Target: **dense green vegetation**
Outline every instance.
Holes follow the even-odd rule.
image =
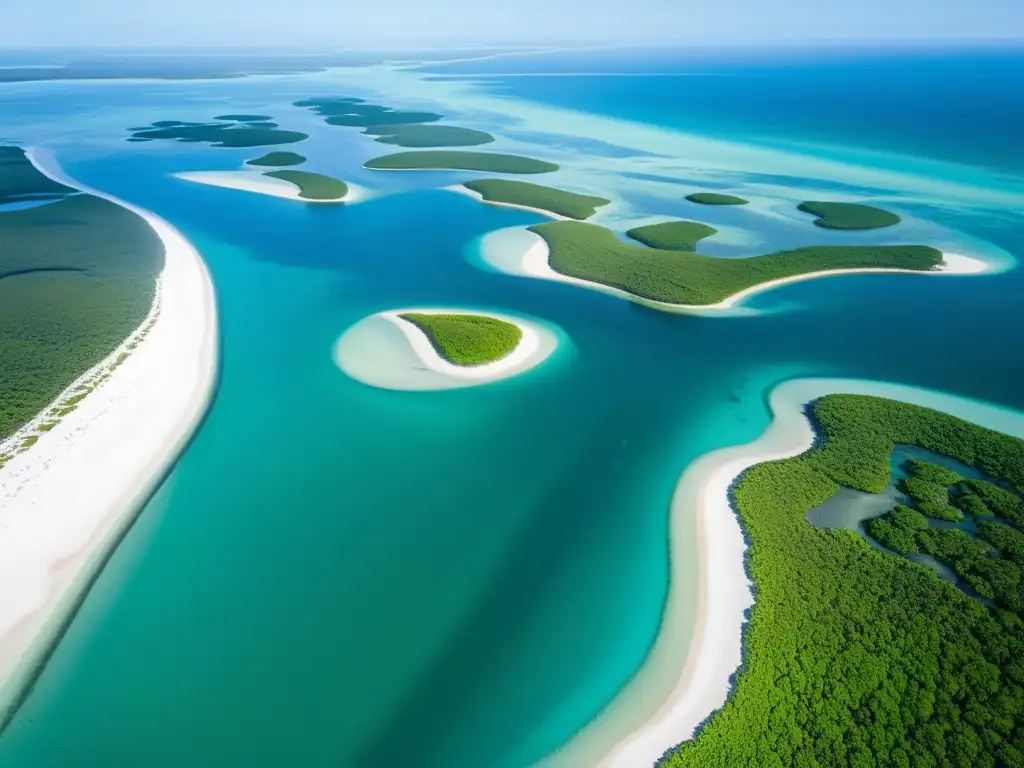
[[[911,475],[900,482],[899,486],[910,498],[920,512],[900,504],[889,514],[868,521],[866,525],[869,534],[884,546],[904,554],[921,551],[934,556],[954,567],[987,553],[988,547],[973,540],[969,534],[961,530],[929,530],[929,524],[924,515],[948,522],[960,521],[964,515],[989,517],[993,514],[978,495],[968,492],[962,476],[958,473],[935,463],[911,459],[908,464]],[[986,488],[994,488],[1014,501],[1019,501],[1016,496],[985,481],[970,481]],[[980,533],[984,526],[1000,525],[984,521],[976,521],[981,539],[990,540]],[[955,506],[949,502],[953,494]],[[1007,541],[1007,536],[1001,536],[1000,540]],[[1002,533],[996,528],[994,536]],[[1013,529],[999,526],[1014,533]]]
[[[1000,522],[982,520],[977,522],[977,536],[990,544],[996,549],[1019,566],[1024,566],[1024,534],[1015,528]]]
[[[371,159],[363,166],[370,169],[391,170],[460,170],[515,174],[534,174],[552,172],[559,169],[556,164],[527,157],[506,154],[464,151],[429,150],[425,151],[402,152]]]
[[[815,224],[824,228],[842,230],[865,230],[892,226],[899,223],[901,219],[898,215],[875,207],[861,204],[814,201],[807,201],[798,206],[799,210],[815,215]]]
[[[956,505],[963,513],[971,515],[975,517],[992,517],[993,513],[988,508],[978,495],[970,493],[964,493],[957,498]]]
[[[973,558],[982,556],[988,551],[988,547],[983,543],[977,540],[964,530],[956,528],[929,528],[920,537],[920,544],[923,551],[934,556],[938,559],[948,562],[953,562],[961,558]]]
[[[672,221],[651,225],[643,226],[631,229],[626,232],[627,236],[649,247],[662,250],[685,251],[695,251],[699,241],[716,234],[718,230],[708,225],[690,221]]]
[[[596,213],[596,208],[609,204],[610,200],[599,197],[586,195],[521,181],[498,179],[483,179],[464,183],[465,187],[480,194],[486,201],[512,204],[542,209],[563,216],[575,219],[586,219]]]
[[[397,124],[395,125],[372,125],[363,130],[364,134],[378,137],[374,140],[381,143],[411,148],[446,147],[451,146],[475,146],[494,142],[494,136],[483,131],[453,126],[410,124]]]
[[[328,124],[337,126],[364,127],[435,122],[443,117],[435,113],[397,110],[389,107],[367,103],[361,99],[349,97],[321,97],[294,102],[295,106],[309,108],[323,117]]]
[[[642,298],[677,304],[692,305],[712,304],[751,286],[777,279],[823,270],[870,268],[933,269],[942,261],[941,251],[925,246],[813,246],[743,259],[722,259],[684,251],[665,251],[622,243],[610,230],[586,223],[562,221],[540,224],[529,228],[545,239],[550,249],[549,264],[559,273],[620,288]]]
[[[18,147],[0,146],[0,204],[8,203],[28,199],[58,199],[76,191],[56,182],[38,172],[27,159],[23,150]]]
[[[348,187],[343,181],[321,174],[297,170],[266,171],[263,175],[292,183],[299,187],[299,196],[304,199],[311,200],[341,200],[348,192]]]
[[[901,481],[900,489],[908,495],[922,512],[931,517],[943,520],[954,521],[961,517],[960,512],[950,504],[950,498],[948,484],[928,481],[920,477],[911,476]]]
[[[111,202],[80,193],[46,205],[23,210],[0,213],[0,369],[0,438],[7,436],[39,412],[76,378],[108,355],[144,321],[154,299],[155,279],[163,265],[163,245],[143,219]],[[0,177],[8,184],[7,164],[0,168]],[[16,174],[28,173],[23,167]]]
[[[891,512],[886,515],[868,520],[866,526],[869,534],[884,546],[902,554],[906,554],[919,551],[916,538],[919,531],[927,530],[929,526],[927,519],[924,515],[904,505],[897,505]]]
[[[325,119],[329,125],[365,128],[364,134],[377,137],[376,142],[404,147],[415,148],[462,146],[475,146],[494,142],[494,137],[487,132],[454,126],[426,125],[440,120],[442,115],[430,112],[407,111],[369,103],[359,98],[345,97],[321,97],[294,102],[295,106],[310,108]]]
[[[272,124],[239,123],[224,120],[219,122],[201,123],[178,121],[156,121],[150,128],[132,128],[132,141],[173,140],[192,143],[206,142],[216,147],[244,148],[294,143],[305,140],[309,135],[301,132],[281,129]]]
[[[250,123],[253,122],[264,122],[272,120],[271,116],[248,114],[227,114],[214,117],[215,120],[226,121]]]
[[[514,324],[488,316],[460,314],[434,314],[406,313],[399,316],[413,323],[425,333],[440,356],[455,365],[471,366],[492,363],[509,355],[519,343],[522,337],[522,330]]]
[[[985,600],[993,601],[1002,608],[1019,612],[1024,605],[1022,599],[1020,566],[1024,564],[1024,534],[1009,525],[990,521],[977,521],[977,539],[965,530],[953,528],[930,528],[925,517],[899,504],[892,512],[885,516],[868,521],[868,532],[884,546],[902,554],[922,551],[949,565],[964,584]]]
[[[718,193],[694,193],[686,196],[686,199],[692,202],[705,205],[727,206],[732,205],[747,205],[749,201],[740,197]]]
[[[906,462],[912,476],[924,481],[934,483],[946,487],[959,483],[963,478],[959,473],[935,463],[917,459],[911,459]]]
[[[247,165],[256,166],[263,166],[282,167],[300,165],[306,161],[305,157],[297,153],[285,151],[272,151],[258,158],[251,159],[246,162]]]
[[[1024,526],[1024,501],[1018,496],[985,480],[972,479],[964,482],[963,487],[967,495],[972,495],[978,499],[991,514],[1001,517],[1020,526]],[[1017,489],[1021,488],[1021,483],[1012,478],[1005,478],[1010,480]],[[998,477],[1005,477],[997,472],[986,473]]]
[[[960,570],[996,597],[997,605],[987,607],[922,565],[873,549],[852,531],[816,529],[804,519],[808,511],[836,493],[841,485],[878,493],[889,483],[889,456],[896,443],[915,445],[959,460],[1008,483],[1018,493],[1024,486],[1024,442],[926,408],[873,397],[844,395],[823,397],[811,406],[822,441],[801,457],[760,464],[746,471],[735,486],[734,503],[749,540],[747,565],[757,592],[745,635],[745,661],[726,706],[711,716],[697,738],[664,756],[660,766],[707,768],[817,766],[1024,766],[1024,624],[1017,614],[998,605],[1017,572],[964,531],[921,529],[921,518],[902,511],[889,522],[923,537],[945,559],[957,551],[967,558]]]

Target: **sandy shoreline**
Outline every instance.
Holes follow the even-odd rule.
[[[480,254],[485,264],[502,273],[572,284],[663,311],[685,314],[720,316],[733,316],[757,313],[741,304],[749,297],[781,286],[819,278],[858,274],[889,273],[921,275],[965,275],[985,273],[991,269],[990,265],[978,259],[953,253],[943,253],[944,262],[940,269],[928,271],[888,268],[872,268],[825,270],[772,280],[749,287],[714,304],[702,305],[673,304],[640,297],[618,288],[562,274],[550,267],[548,245],[541,236],[527,229],[514,227],[490,233],[481,239]]]
[[[576,220],[563,215],[558,214],[554,212],[539,208],[506,202],[485,200],[481,193],[468,188],[463,185],[452,185],[443,188],[444,190],[463,195],[471,198],[483,204],[528,211],[554,220],[569,221]]]
[[[431,390],[457,388],[485,384],[514,376],[534,368],[546,360],[559,346],[558,334],[551,328],[531,320],[493,312],[431,307],[427,308],[407,308],[380,312],[363,319],[347,330],[335,344],[334,361],[346,374],[364,383],[383,388],[407,390]],[[419,327],[399,316],[406,313],[481,314],[517,325],[522,332],[521,341],[509,355],[492,363],[476,366],[461,366],[450,363],[438,354],[428,337]]]
[[[115,203],[143,217],[165,245],[165,264],[158,281],[158,309],[145,337],[117,369],[29,450],[14,457],[0,472],[0,680],[0,723],[5,722],[82,596],[153,491],[173,465],[205,413],[212,396],[218,362],[216,312],[212,282],[201,257],[176,229],[151,213],[66,178],[49,151],[31,148],[26,153],[36,168],[55,181]]]
[[[669,592],[658,636],[643,666],[606,709],[571,741],[541,764],[549,768],[596,766],[603,768],[634,768],[653,764],[669,749],[693,736],[695,729],[724,703],[731,689],[730,678],[742,660],[741,640],[746,610],[754,601],[744,565],[746,546],[740,523],[729,502],[729,491],[736,478],[752,465],[802,454],[814,444],[815,431],[804,413],[805,405],[822,396],[835,393],[868,394],[931,407],[1000,431],[1024,437],[1024,414],[985,403],[909,386],[862,380],[826,379],[795,379],[777,386],[770,392],[769,405],[772,420],[765,433],[749,444],[716,450],[699,458],[685,470],[674,493],[670,517],[670,539],[692,536],[695,524],[699,551],[698,611],[691,635],[686,620],[687,570],[679,560],[672,558]]]
[[[349,190],[344,197],[330,200],[318,200],[301,198],[299,186],[285,180],[266,176],[257,171],[235,170],[237,171],[210,171],[182,172],[171,174],[176,178],[197,183],[249,192],[314,204],[354,204],[365,200],[368,196],[367,190],[363,187],[345,182]]]

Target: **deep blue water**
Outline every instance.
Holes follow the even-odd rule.
[[[569,108],[719,136],[766,143],[820,142],[837,148],[893,151],[917,157],[981,165],[995,171],[1019,174],[1024,170],[1024,45],[985,48],[837,49],[698,50],[686,55],[674,50],[610,49],[424,66],[430,73],[484,75],[490,86],[501,93]],[[578,76],[612,72],[607,76]]]
[[[207,422],[94,589],[23,710],[0,740],[0,766],[243,765],[502,767],[528,765],[564,742],[606,704],[640,664],[657,631],[666,588],[668,502],[685,464],[708,450],[756,438],[767,423],[765,393],[781,379],[804,374],[874,378],[921,385],[1024,409],[1024,279],[1020,270],[969,279],[866,275],[807,282],[764,294],[753,305],[780,311],[752,318],[719,319],[666,315],[573,287],[497,275],[475,268],[465,254],[478,236],[538,219],[429,188],[460,181],[460,174],[374,174],[357,166],[378,148],[334,129],[315,133],[309,154],[316,167],[387,193],[352,207],[313,206],[193,185],[168,177],[174,171],[233,166],[248,157],[243,151],[123,144],[123,127],[210,110],[269,109],[290,126],[308,118],[281,106],[295,97],[324,94],[324,84],[300,79],[204,85],[109,85],[0,92],[6,134],[27,141],[72,109],[80,119],[58,143],[58,157],[73,176],[159,213],[178,227],[202,250],[217,287],[223,350],[221,386]],[[793,58],[780,65],[738,62],[731,92],[708,85],[721,77],[612,77],[502,78],[492,87],[524,99],[756,143],[812,141],[842,147],[836,153],[906,148],[930,161],[970,162],[990,169],[950,169],[965,178],[1020,183],[1021,159],[1004,129],[1020,119],[1020,95],[991,85],[1008,71],[1005,57],[973,53],[900,57],[909,74],[888,91],[878,85],[879,58]],[[383,309],[431,304],[499,309],[552,321],[571,339],[550,362],[530,374],[486,387],[440,393],[403,393],[372,389],[348,379],[332,364],[331,348],[338,335],[360,318]],[[901,209],[1024,256],[1024,219],[1018,209],[928,205],[907,200]],[[622,53],[615,58],[583,58],[586,67],[645,72],[686,71],[700,62]],[[802,229],[739,211],[726,214],[770,241],[807,236]],[[949,101],[971,85],[992,119],[973,125]],[[552,57],[479,61],[475,67],[551,67]],[[675,212],[678,200],[631,199],[646,214]],[[941,72],[954,89],[913,87]],[[833,94],[827,110],[811,94]]]

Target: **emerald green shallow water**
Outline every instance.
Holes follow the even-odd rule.
[[[901,381],[1022,407],[1020,272],[961,279],[901,275],[848,277],[794,285],[757,298],[758,318],[709,319],[661,314],[585,290],[489,273],[474,266],[474,240],[491,230],[539,221],[532,214],[489,207],[430,187],[453,183],[458,174],[378,174],[357,169],[377,149],[365,139],[328,129],[301,147],[322,170],[388,194],[352,207],[312,206],[181,182],[169,172],[233,166],[245,153],[188,147],[123,146],[116,127],[97,116],[81,137],[62,136],[56,154],[72,176],[157,212],[177,226],[198,247],[210,267],[218,297],[223,356],[217,399],[198,435],[96,585],[28,700],[0,741],[0,766],[227,765],[381,766],[407,763],[444,768],[527,765],[557,747],[595,715],[639,666],[657,631],[668,571],[667,502],[686,463],[707,450],[756,438],[768,422],[764,394],[777,382],[796,375],[835,375]],[[345,329],[374,311],[430,304],[505,311],[549,321],[565,331],[560,351],[524,376],[487,386],[442,392],[394,392],[369,388],[346,377],[332,362],[332,345]],[[215,99],[217,110],[276,108],[292,98],[331,91],[300,78],[283,83],[150,86],[35,86],[40,122],[72,107],[89,115],[116,107],[121,127],[189,114]],[[901,210],[928,220],[943,237],[993,253],[1022,245],[1019,216],[982,205],[943,211],[904,190]],[[723,211],[733,225],[783,245],[809,236],[806,223]],[[678,193],[622,187],[638,215],[679,215]],[[696,566],[694,547],[684,541],[676,556]],[[41,130],[28,120],[18,129],[31,139]],[[752,173],[734,185],[765,183]]]

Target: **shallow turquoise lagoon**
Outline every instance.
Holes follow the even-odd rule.
[[[345,91],[312,77],[216,84],[34,86],[0,104],[0,114],[15,114],[30,92],[34,113],[5,131],[18,140],[55,139],[58,157],[72,176],[150,209],[182,229],[209,263],[218,295],[223,355],[218,397],[198,435],[96,585],[28,700],[0,740],[0,766],[231,765],[506,767],[527,765],[556,748],[599,711],[639,666],[657,631],[666,590],[668,501],[685,464],[708,450],[756,438],[767,423],[765,394],[775,382],[800,374],[895,380],[1024,408],[1023,281],[1019,270],[984,277],[857,276],[799,283],[758,297],[758,317],[713,319],[662,314],[574,287],[497,275],[473,266],[474,241],[491,230],[540,221],[533,214],[491,207],[433,188],[468,178],[457,174],[374,174],[358,166],[382,149],[351,131],[324,128],[280,105],[295,97]],[[549,321],[565,331],[562,347],[547,363],[520,377],[483,387],[439,392],[395,392],[369,388],[348,378],[332,363],[332,346],[346,327],[377,310],[433,304],[508,311]],[[252,153],[185,146],[126,145],[119,130],[156,119],[262,108],[314,137],[297,148],[326,171],[381,193],[359,206],[313,206],[179,181],[171,172],[234,167]],[[888,190],[923,228],[987,253],[1024,251],[1024,227],[1019,212],[982,203],[943,208],[903,190]],[[799,242],[809,221],[738,215],[729,224],[763,242]],[[673,215],[684,205],[671,193],[626,185],[622,189],[636,216]],[[49,127],[69,102],[88,116],[74,135]],[[770,183],[754,169],[730,178],[734,188]],[[467,107],[463,124],[487,128],[491,119]],[[568,140],[559,151],[579,165],[579,153]],[[986,171],[957,170],[982,186]],[[720,255],[743,252],[738,239]]]

